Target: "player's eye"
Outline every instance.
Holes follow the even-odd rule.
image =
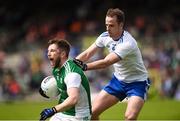
[[[58,50],[54,49],[50,49],[52,50],[49,50],[49,52],[56,52]]]
[[[114,25],[109,25],[109,27],[114,27]]]

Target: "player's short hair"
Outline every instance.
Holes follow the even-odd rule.
[[[120,23],[122,22],[124,25],[125,20],[125,16],[123,11],[118,8],[113,8],[115,9],[111,8],[109,9],[108,10],[106,14],[106,16],[114,17],[115,15],[117,18],[117,22]]]
[[[70,48],[71,45],[70,44],[67,40],[63,39],[53,38],[55,39],[50,39],[48,43],[48,45],[55,44],[59,47],[58,48],[66,52],[67,58],[69,56]]]

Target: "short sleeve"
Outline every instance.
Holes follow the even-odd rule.
[[[103,42],[103,40],[101,36],[100,36],[96,39],[95,44],[97,47],[104,47]]]
[[[72,72],[72,73],[67,74],[65,78],[65,81],[67,88],[75,87],[79,88],[81,84],[81,76],[77,73]]]

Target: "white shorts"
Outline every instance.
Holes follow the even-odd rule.
[[[72,116],[61,113],[57,113],[51,117],[49,121],[90,121],[91,116],[84,117],[80,117]]]

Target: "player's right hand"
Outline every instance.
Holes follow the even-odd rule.
[[[55,107],[51,108],[45,109],[39,114],[41,115],[40,120],[40,121],[44,121],[48,118],[52,116],[56,113],[57,113],[57,111]]]
[[[87,64],[84,63],[80,60],[75,58],[74,57],[73,62],[77,65],[84,71],[88,70],[87,69]]]

